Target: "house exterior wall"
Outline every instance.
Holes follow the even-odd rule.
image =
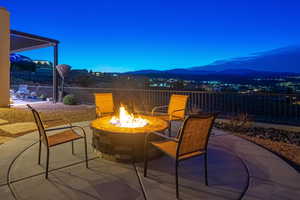
[[[10,15],[8,11],[4,8],[0,8],[0,45],[0,96],[0,107],[8,107],[10,103],[10,95],[9,91],[10,87],[10,62],[9,58],[10,50]]]

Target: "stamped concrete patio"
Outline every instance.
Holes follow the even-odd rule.
[[[42,166],[37,164],[38,146],[38,134],[35,132],[19,137],[0,146],[0,199],[6,200],[15,199],[79,199],[128,200],[139,199],[168,200],[175,199],[175,188],[174,171],[171,158],[163,157],[149,162],[148,177],[143,178],[143,163],[127,164],[108,161],[96,156],[91,147],[91,131],[89,127],[89,122],[76,123],[83,126],[88,134],[89,148],[89,169],[85,168],[84,162],[83,145],[82,141],[75,142],[75,157],[71,153],[71,144],[60,145],[52,149],[50,153],[50,171],[48,180],[44,178],[45,154],[42,155]],[[180,199],[254,199],[299,199],[300,193],[300,174],[275,155],[258,146],[219,130],[214,130],[209,142],[208,161],[209,187],[204,185],[203,157],[191,159],[181,163],[179,169]]]

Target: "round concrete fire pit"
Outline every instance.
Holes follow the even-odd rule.
[[[155,117],[151,116],[141,115],[140,117],[147,120],[148,124],[143,127],[133,128],[119,127],[111,123],[112,116],[108,116],[97,119],[91,122],[90,126],[93,130],[93,137],[92,144],[95,149],[100,153],[103,158],[111,160],[124,162],[129,161],[142,161],[144,153],[145,138],[148,133],[156,131],[163,131],[168,128],[168,123],[165,121]],[[150,149],[149,153],[149,157],[152,158],[161,154],[155,149]]]

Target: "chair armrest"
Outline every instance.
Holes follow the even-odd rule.
[[[172,118],[173,114],[177,112],[184,111],[186,109],[177,109],[179,110],[175,110],[171,112],[170,117],[170,121]]]
[[[84,129],[82,128],[84,127],[78,126],[72,126],[71,128],[73,131],[73,128],[79,128],[82,132],[84,135],[84,137],[86,137],[86,133]]]
[[[116,112],[109,113],[111,112],[107,112],[105,113],[106,112],[101,112],[101,110],[99,106],[95,106],[96,110],[96,117],[103,117],[101,116],[109,114],[113,114]]]
[[[176,112],[183,111],[186,109],[177,109],[179,110],[175,110],[170,113],[172,114]]]
[[[165,108],[169,107],[167,106],[169,105],[166,105],[162,106],[157,106],[152,109],[151,113],[153,116],[156,111],[157,110]]]
[[[165,139],[170,140],[175,142],[179,142],[179,140],[177,138],[169,137],[160,133],[156,132],[151,132],[151,133],[147,135],[146,141],[148,142],[149,138],[150,135],[153,134]]]

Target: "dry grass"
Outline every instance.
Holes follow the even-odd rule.
[[[49,103],[44,103],[42,104],[36,104],[32,105],[36,110],[40,112],[41,117],[43,121],[51,120],[56,119],[64,119],[72,123],[75,122],[85,121],[89,121],[95,118],[95,110],[94,106],[88,105],[78,105],[72,106],[68,105],[64,105],[60,103],[55,104]],[[6,120],[11,124],[21,122],[33,122],[34,120],[31,112],[24,106],[12,108],[0,108],[0,119]],[[18,137],[27,133],[26,131],[16,135],[12,135],[6,132],[0,130],[0,145],[8,141],[12,138]],[[67,123],[61,120],[56,120],[58,121],[54,121],[46,123],[48,127],[60,125]]]
[[[300,147],[296,145],[292,144],[289,144],[282,142],[273,141],[269,139],[265,139],[254,137],[247,136],[239,134],[237,135],[241,137],[260,145],[272,151],[273,152],[278,154],[288,160],[298,168],[300,165]]]

